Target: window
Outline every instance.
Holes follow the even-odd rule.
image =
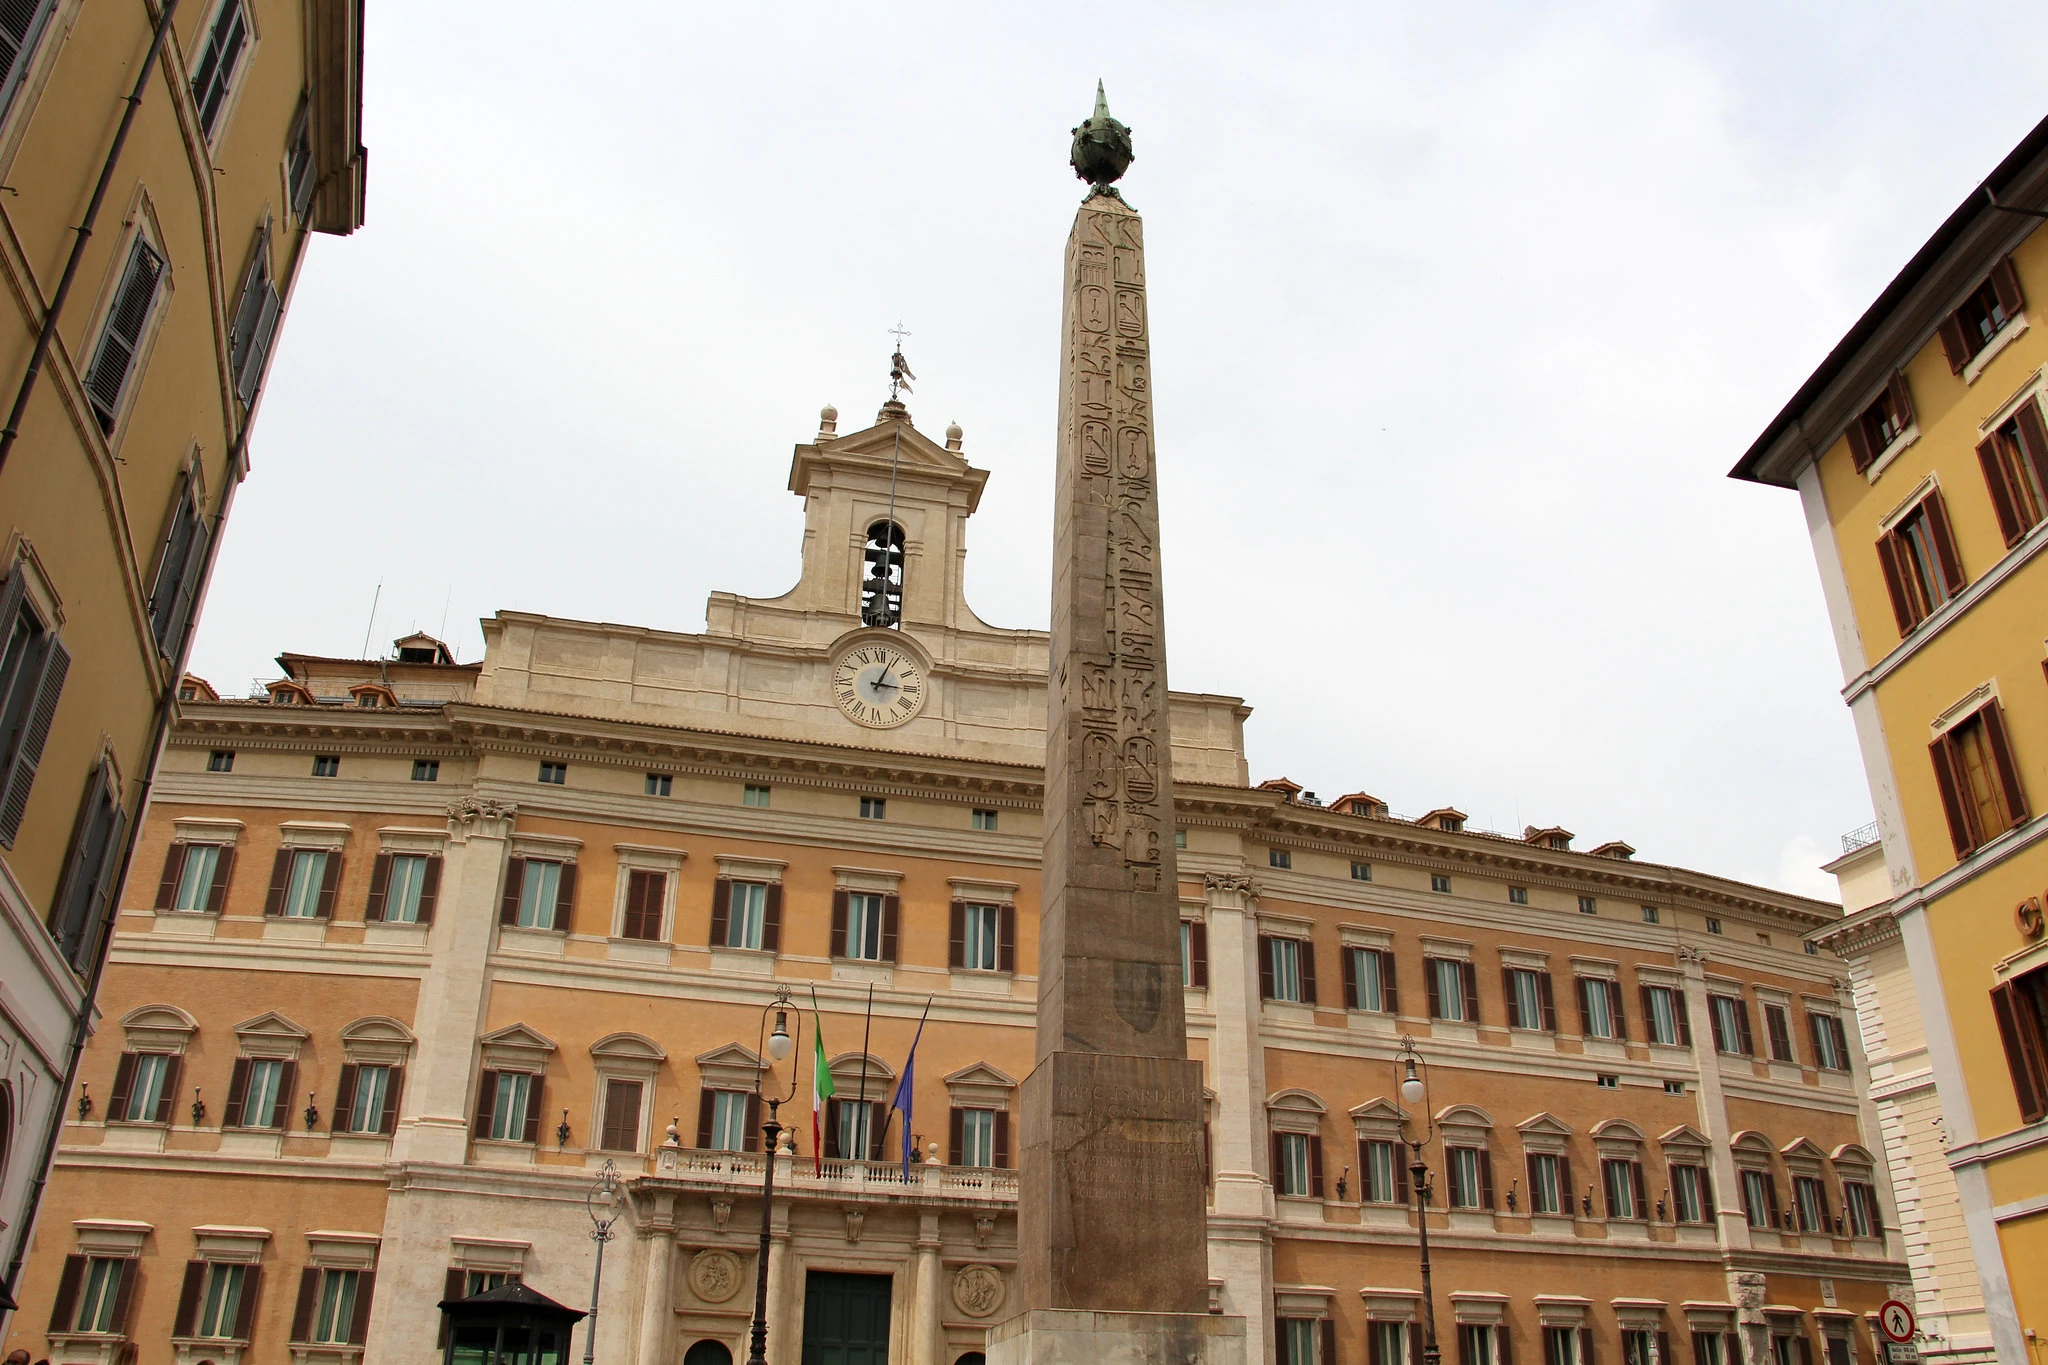
[[[1450,893],[1452,889],[1451,880],[1447,875],[1437,874],[1431,874],[1431,888],[1433,892],[1442,893]]]
[[[747,784],[743,789],[743,805],[756,808],[769,808],[771,788],[765,785]]]
[[[1722,1334],[1706,1331],[1695,1331],[1691,1333],[1695,1365],[1730,1365],[1731,1357],[1724,1349],[1727,1339]],[[1739,1361],[1739,1353],[1733,1358]]]
[[[109,1119],[135,1123],[169,1123],[181,1059],[171,1055],[154,1053],[130,1053],[124,1055],[118,1065],[108,1111]]]
[[[238,397],[245,405],[253,402],[264,375],[282,307],[270,266],[271,239],[267,222],[256,242],[253,255],[245,277],[233,321],[230,340],[231,362]],[[359,704],[375,707],[379,702],[376,694],[365,692]]]
[[[766,883],[733,881],[729,885],[729,904],[723,946],[760,951],[763,947],[769,887]]]
[[[1556,1026],[1552,983],[1549,973],[1531,969],[1511,968],[1504,971],[1511,1027],[1523,1029],[1554,1031]]]
[[[1668,1346],[1664,1352],[1657,1352],[1653,1346],[1653,1338],[1664,1335],[1641,1329],[1629,1329],[1622,1332],[1622,1348],[1623,1365],[1676,1365],[1666,1358]]]
[[[192,93],[203,135],[210,140],[237,74],[249,40],[249,26],[241,0],[224,0],[210,27],[192,78]],[[322,1342],[341,1338],[317,1337]]]
[[[1859,473],[1869,468],[1913,422],[1914,417],[1910,394],[1903,374],[1895,369],[1885,389],[1849,426],[1846,432],[1855,468]]]
[[[1620,984],[1613,980],[1580,976],[1576,980],[1583,1036],[1590,1038],[1619,1041],[1626,1039],[1626,1027],[1622,1009]]]
[[[1994,699],[1968,717],[1949,726],[1930,747],[1937,785],[1958,860],[2028,818],[2028,811],[1999,702]]]
[[[2011,319],[2017,316],[2025,305],[2016,274],[2009,258],[1999,262],[1987,277],[1958,309],[1939,324],[1938,332],[1953,372],[1962,375],[1969,363],[1979,355]]]
[[[440,764],[438,760],[414,760],[412,765],[411,780],[417,782],[437,782]]]
[[[240,1058],[235,1064],[222,1126],[258,1129],[288,1127],[291,1096],[290,1073],[296,1070],[292,1063],[273,1058]]]
[[[1267,985],[1264,995],[1268,999],[1290,1002],[1304,1002],[1301,963],[1303,942],[1290,938],[1267,937],[1262,940],[1265,948]]]
[[[1878,554],[1900,634],[1904,636],[1965,587],[1966,583],[1940,490],[1935,489],[1892,525],[1877,543]]]
[[[566,763],[542,762],[539,766],[537,781],[542,784],[553,785],[566,785]]]
[[[1178,850],[1185,850],[1187,847],[1187,835],[1185,829],[1176,829],[1174,835],[1174,847]]]
[[[1318,1321],[1313,1319],[1284,1318],[1279,1320],[1280,1340],[1276,1345],[1277,1365],[1318,1365]]]
[[[313,759],[312,776],[317,777],[337,777],[339,772],[339,755],[318,755]]]
[[[1830,1229],[1831,1219],[1824,1187],[1820,1179],[1810,1176],[1794,1176],[1793,1181],[1794,1203],[1800,1231],[1824,1233]]]
[[[859,804],[859,819],[882,820],[886,818],[886,798],[862,797]]]
[[[1372,1203],[1407,1203],[1405,1172],[1401,1165],[1401,1154],[1396,1143],[1388,1140],[1367,1140],[1361,1143],[1360,1159],[1361,1179],[1361,1200]]]
[[[1592,915],[1597,913],[1597,901],[1595,897],[1581,895],[1578,899],[1578,906],[1580,914]]]
[[[1269,848],[1269,866],[1278,869],[1291,869],[1291,851],[1277,848]]]
[[[158,561],[148,606],[153,636],[161,656],[176,663],[182,651],[205,565],[210,538],[200,499],[200,482],[196,467],[181,471]]]
[[[672,793],[672,774],[646,773],[644,780],[643,795],[655,797],[669,797]]]
[[[868,529],[862,555],[869,571],[863,582],[861,615],[864,626],[894,627],[901,619],[903,586],[904,534],[902,527],[888,520],[874,522]]]
[[[639,1080],[608,1078],[604,1084],[604,1102],[599,1146],[601,1150],[629,1153],[639,1151],[643,1083]]]
[[[1393,1014],[1397,1012],[1393,954],[1387,950],[1346,946],[1344,950],[1346,985],[1346,1008]]]
[[[224,900],[228,873],[232,867],[233,849],[222,845],[193,843],[173,845],[167,860],[164,879],[172,885],[167,905],[161,903],[166,899],[159,894],[159,908],[191,913],[218,913]]]
[[[965,969],[992,971],[997,969],[1000,911],[997,905],[969,904],[962,905],[963,947],[962,965]]]
[[[1724,1054],[1754,1056],[1754,1049],[1747,1006],[1741,999],[1726,995],[1714,994],[1709,996],[1710,1015],[1716,1050]]]
[[[235,755],[233,751],[214,751],[209,754],[207,772],[226,773],[232,771]]]
[[[971,828],[978,831],[993,832],[997,831],[997,811],[990,809],[978,809],[971,810]]]
[[[1508,889],[1508,899],[1511,904],[1528,905],[1528,888],[1521,886],[1510,885]]]
[[[1675,987],[1645,985],[1642,990],[1648,1042],[1669,1046],[1690,1045],[1690,1031],[1686,1005],[1681,991]]]
[[[251,1268],[243,1264],[193,1262],[188,1268],[188,1286],[195,1277],[199,1279],[196,1320],[181,1320],[175,1335],[214,1339],[246,1338],[248,1324],[243,1321],[240,1310]]]
[[[2005,544],[2012,546],[2048,515],[2048,431],[2044,428],[2040,410],[2035,399],[2029,399],[2012,419],[2006,422],[1976,447]]]
[[[1797,1060],[1792,1044],[1789,1027],[1789,1018],[1786,1008],[1780,1005],[1765,1003],[1763,1009],[1772,1061],[1792,1063]]]
[[[38,48],[45,24],[54,6],[53,0],[31,0],[31,3],[16,3],[0,13],[0,114],[4,114],[24,80],[31,61]]]
[[[1492,1209],[1494,1200],[1490,1154],[1483,1149],[1464,1147],[1450,1147],[1446,1149],[1450,1208],[1456,1209]]]
[[[1545,1326],[1543,1330],[1544,1346],[1544,1365],[1590,1365],[1590,1361],[1579,1353],[1579,1335],[1585,1329]]]
[[[574,864],[545,859],[521,858],[508,863],[505,902],[501,907],[501,924],[546,930],[567,929],[567,910],[573,900]]]
[[[321,1269],[311,1340],[317,1343],[347,1343],[357,1340],[353,1331],[361,1272],[351,1270]]]
[[[1660,914],[1657,907],[1645,905],[1641,907],[1642,919],[1644,923],[1655,924],[1660,922]]]
[[[1369,1337],[1369,1360],[1376,1365],[1400,1365],[1410,1359],[1407,1341],[1409,1326],[1406,1322],[1370,1321],[1368,1325]]]
[[[1275,1136],[1275,1176],[1279,1195],[1295,1197],[1321,1197],[1321,1166],[1320,1139],[1311,1135],[1296,1133],[1282,1133]]]
[[[874,893],[844,892],[846,906],[843,951],[835,955],[851,959],[877,961],[894,959],[894,936],[890,903],[897,898]]]
[[[1183,920],[1180,924],[1180,938],[1183,987],[1195,989],[1208,989],[1207,941],[1205,922]]]
[[[103,434],[112,436],[126,390],[155,311],[166,260],[138,231],[135,235],[84,380],[86,394]]]
[[[1875,1237],[1880,1235],[1882,1230],[1875,1187],[1869,1183],[1856,1181],[1844,1181],[1843,1190],[1847,1227],[1851,1235],[1857,1237]]]
[[[1723,931],[1721,921],[1714,917],[1707,917],[1705,921],[1707,932],[1712,935],[1721,935]]]
[[[468,1270],[461,1273],[464,1297],[472,1296],[513,1283],[521,1282],[518,1274],[512,1272]]]
[[[431,923],[439,885],[440,857],[427,855],[381,853],[374,866],[365,917],[366,922],[411,923]]]
[[[1607,1218],[1615,1220],[1640,1220],[1648,1217],[1642,1168],[1640,1162],[1618,1159],[1604,1159],[1601,1164]]]
[[[334,1130],[339,1132],[361,1134],[388,1134],[394,1131],[401,1075],[398,1068],[387,1065],[344,1065],[336,1098]]]
[[[956,1165],[987,1168],[996,1166],[996,1111],[981,1109],[957,1109],[960,1122],[960,1135]]]
[[[1776,1185],[1767,1173],[1756,1170],[1742,1170],[1739,1174],[1745,1218],[1751,1228],[1768,1228],[1778,1225],[1780,1220]]]
[[[1459,1358],[1461,1365],[1496,1365],[1495,1342],[1496,1328],[1489,1324],[1460,1323],[1457,1327],[1458,1336]],[[1647,1360],[1641,1365],[1651,1365]]]
[[[1596,1087],[1611,1090],[1618,1089],[1618,1074],[1600,1073],[1596,1075]]]
[[[1830,1334],[1824,1337],[1824,1345],[1826,1365],[1853,1365],[1853,1350],[1849,1339],[1843,1336]]]
[[[1756,936],[1759,943],[1764,946],[1770,946],[1771,940],[1769,933],[1759,931]]]
[[[266,915],[291,919],[331,918],[340,861],[339,855],[326,850],[280,849],[274,865],[273,882],[266,907]]]
[[[133,1278],[134,1261],[124,1257],[91,1257],[87,1258],[67,1258],[66,1279],[72,1276],[72,1262],[82,1262],[82,1283],[75,1281],[77,1294],[75,1316],[64,1330],[83,1332],[110,1333],[118,1330],[117,1311],[125,1284]],[[60,1286],[59,1301],[64,1297]]]
[[[534,1104],[537,1078],[528,1073],[513,1071],[485,1071],[477,1135],[499,1141],[536,1141],[538,1126],[538,1106]]]
[[[753,1116],[756,1112],[754,1098],[750,1093],[720,1090],[704,1092],[709,1111],[709,1130],[701,1144],[714,1150],[738,1152],[755,1149]]]
[[[318,167],[311,143],[309,110],[302,108],[291,141],[286,164],[286,184],[292,213],[305,225],[318,178]]]
[[[22,559],[0,588],[0,628],[5,628],[4,654],[0,654],[0,846],[12,848],[20,827],[70,663],[70,653],[28,597],[28,566]]]
[[[1470,963],[1444,958],[1425,958],[1424,962],[1429,998],[1430,1018],[1443,1021],[1479,1023],[1476,988],[1476,975]]]
[[[1354,861],[1350,865],[1350,875],[1353,880],[1368,882],[1372,880],[1372,871],[1369,863]]]
[[[1832,1014],[1808,1013],[1810,1039],[1813,1046],[1816,1065],[1821,1069],[1835,1071],[1848,1071],[1850,1067],[1846,1032],[1840,1019]]]
[[[1663,1084],[1664,1093],[1671,1096],[1682,1096],[1686,1093],[1685,1084],[1682,1080],[1666,1080]]]
[[[628,939],[657,942],[662,940],[667,881],[666,873],[641,869],[628,870],[625,898],[619,936]],[[759,930],[757,920],[754,933],[758,941]]]
[[[1670,1168],[1675,1219],[1683,1223],[1703,1223],[1711,1220],[1713,1213],[1707,1169],[1702,1166],[1686,1164],[1673,1164]]]
[[[1568,1201],[1570,1197],[1569,1175],[1565,1158],[1557,1154],[1529,1153],[1526,1160],[1530,1207],[1531,1214],[1558,1215],[1569,1213]]]
[[[1819,956],[1819,947],[1817,943],[1810,941],[1803,942],[1803,949],[1806,955],[1813,956]]]
[[[871,1159],[879,1155],[877,1145],[884,1134],[875,1120],[879,1102],[837,1101],[836,1146],[832,1154],[844,1157],[865,1153]]]

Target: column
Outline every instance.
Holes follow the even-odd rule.
[[[666,1365],[670,1358],[673,1334],[674,1232],[673,1211],[675,1196],[666,1192],[647,1196],[643,1211],[645,1220],[639,1228],[645,1265],[638,1336],[638,1365]]]
[[[1718,1238],[1725,1247],[1747,1250],[1751,1245],[1750,1230],[1743,1212],[1740,1186],[1729,1145],[1731,1133],[1722,1090],[1720,1067],[1704,974],[1705,952],[1695,946],[1680,944],[1676,956],[1685,979],[1685,996],[1699,1081],[1697,1107],[1701,1132],[1710,1140],[1709,1155],[1714,1192]]]
[[[1210,1131],[1215,1199],[1207,1220],[1209,1276],[1223,1282],[1223,1313],[1245,1317],[1247,1361],[1271,1361],[1274,1349],[1270,1337],[1272,1188],[1265,1167],[1270,1163],[1264,1121],[1266,1093],[1256,952],[1258,884],[1249,875],[1212,873],[1204,876],[1209,962],[1209,998],[1217,1022],[1206,1082],[1216,1095],[1216,1115]]]
[[[914,1309],[910,1319],[911,1340],[909,1358],[911,1365],[944,1365],[940,1327],[941,1297],[939,1281],[943,1272],[940,1260],[939,1214],[934,1211],[920,1214],[919,1236],[915,1246],[916,1279]]]
[[[791,1256],[788,1202],[778,1201],[771,1222],[767,1311],[768,1334],[767,1355],[770,1365],[800,1365],[802,1343],[802,1303],[792,1284]],[[786,1169],[778,1169],[778,1179],[786,1173]]]

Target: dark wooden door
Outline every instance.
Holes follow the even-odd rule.
[[[891,1276],[809,1271],[806,1280],[802,1365],[888,1365],[888,1344],[892,1286]]]

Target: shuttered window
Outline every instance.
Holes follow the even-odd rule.
[[[1647,1218],[1648,1213],[1643,1171],[1640,1162],[1621,1159],[1604,1159],[1601,1164],[1603,1189],[1607,1218],[1615,1220],[1639,1220]]]
[[[629,871],[620,932],[622,937],[641,941],[660,941],[662,936],[667,878],[664,872],[637,869]]]
[[[2000,529],[2008,546],[2015,544],[2048,514],[2048,436],[2037,400],[2029,398],[2012,418],[1977,445],[1977,452]]]
[[[1763,1009],[1772,1060],[1791,1063],[1797,1060],[1790,1033],[1788,1012],[1785,1007],[1774,1004],[1764,1004]]]
[[[148,607],[153,635],[161,656],[174,662],[179,659],[193,619],[193,611],[204,574],[210,537],[201,505],[201,486],[194,468],[181,473],[159,558]]]
[[[1973,714],[1949,726],[1929,749],[1956,856],[1960,859],[2028,818],[2028,808],[1999,702],[1995,699]]]
[[[1663,986],[1643,986],[1643,1001],[1648,1042],[1668,1046],[1689,1045],[1691,1040],[1687,1009],[1682,992],[1675,988]]]
[[[1360,1143],[1361,1200],[1371,1203],[1405,1203],[1405,1182],[1401,1181],[1397,1169],[1402,1158],[1394,1142],[1386,1140],[1365,1140]]]
[[[965,903],[962,907],[963,952],[961,966],[968,970],[995,971],[998,965],[1000,907],[990,904]]]
[[[1712,1220],[1713,1209],[1706,1167],[1674,1163],[1670,1168],[1674,1206],[1673,1213],[1676,1220],[1683,1223],[1702,1223]]]
[[[55,0],[7,0],[0,8],[0,72],[0,115],[4,115],[22,86],[55,4]]]
[[[1938,489],[1931,491],[1884,534],[1876,546],[1899,632],[1904,636],[1967,586],[1942,493]]]
[[[223,0],[209,29],[192,78],[192,93],[203,135],[210,139],[240,71],[250,36],[248,20],[241,0]]]
[[[0,847],[12,848],[22,822],[70,664],[70,653],[27,596],[27,564],[17,561],[4,585],[0,585],[0,628],[5,630],[4,653],[0,653]]]
[[[326,884],[329,861],[334,855],[322,850],[293,850],[289,858],[282,904],[278,913],[283,918],[309,919],[322,917],[322,888]]]
[[[337,1118],[335,1126],[338,1131],[365,1134],[387,1133],[392,1132],[402,1075],[400,1068],[386,1065],[344,1066],[341,1088],[337,1096]]]
[[[1938,332],[1953,373],[1961,375],[1968,366],[2024,307],[2024,300],[2012,261],[2008,258],[2000,261],[1958,309],[1939,324]]]
[[[629,1153],[639,1151],[643,1085],[642,1081],[608,1078],[605,1083],[600,1147],[604,1150]]]
[[[886,902],[895,899],[876,893],[846,893],[845,950],[841,955],[849,959],[878,961],[893,958],[893,943],[886,954],[884,948],[885,930],[888,917]]]
[[[1856,471],[1865,471],[1913,423],[1914,415],[1909,390],[1903,373],[1894,371],[1884,392],[1850,424],[1846,432]]]
[[[292,214],[304,225],[318,180],[318,169],[310,135],[310,112],[302,108],[291,142],[287,160],[286,176]]]
[[[1994,1015],[2004,1049],[2022,1121],[2031,1123],[2048,1115],[2048,967],[2022,974],[1997,986],[1990,994]]]
[[[52,904],[49,928],[66,960],[81,975],[89,974],[110,929],[110,911],[118,883],[127,819],[111,764],[104,759],[87,780],[73,828],[62,881]],[[15,791],[10,786],[8,811]]]
[[[1562,1170],[1562,1158],[1555,1154],[1545,1153],[1530,1153],[1526,1160],[1531,1214],[1557,1215],[1569,1212],[1565,1202],[1569,1199],[1568,1177]]]
[[[102,432],[111,436],[149,324],[154,313],[165,266],[165,258],[138,232],[132,241],[124,267],[83,381],[86,394]]]
[[[1710,1016],[1717,1051],[1733,1055],[1755,1055],[1746,1001],[1728,995],[1709,995]]]
[[[271,239],[268,225],[258,236],[250,264],[244,277],[230,337],[231,364],[238,398],[245,404],[252,403],[261,382],[281,312],[281,299],[273,279],[270,264]]]
[[[1472,1210],[1493,1208],[1494,1199],[1490,1153],[1482,1148],[1450,1147],[1445,1150],[1450,1208]]]

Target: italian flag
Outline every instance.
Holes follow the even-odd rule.
[[[836,1094],[822,1041],[822,1027],[814,1002],[814,1058],[813,1121],[814,1175],[822,1176],[823,1118],[825,1101]]]

